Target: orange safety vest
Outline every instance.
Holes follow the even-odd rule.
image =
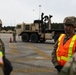
[[[64,41],[65,34],[61,34],[58,40],[58,47],[56,51],[57,59],[59,65],[64,66],[66,62],[70,59],[73,54],[74,54],[76,46],[76,35],[75,35],[71,38],[63,45],[63,41]]]

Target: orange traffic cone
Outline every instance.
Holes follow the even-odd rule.
[[[12,38],[10,36],[10,41],[8,42],[12,43]]]

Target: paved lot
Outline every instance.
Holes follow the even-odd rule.
[[[0,34],[0,38],[2,38],[2,40],[3,40],[5,44],[6,54],[7,58],[10,60],[13,66],[13,70],[11,74],[12,75],[57,75],[57,72],[54,67],[51,61],[51,52],[53,49],[54,44],[53,40],[51,41],[46,41],[46,43],[27,43],[21,42],[20,36],[19,38],[17,35],[17,43],[12,43],[14,42],[10,43],[9,40],[10,42],[10,38],[12,38],[12,34]]]

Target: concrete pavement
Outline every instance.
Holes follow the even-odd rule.
[[[11,74],[12,75],[57,75],[57,72],[55,68],[54,67],[54,66],[51,61],[51,51],[53,50],[53,46],[54,44],[50,41],[51,42],[47,41],[46,43],[27,43],[21,42],[21,41],[20,37],[17,37],[17,43],[12,43],[14,42],[10,43],[9,40],[11,36],[12,39],[12,35],[10,34],[0,34],[0,36],[4,42],[5,43],[6,53],[7,58],[11,61],[12,64],[14,69],[13,70]]]

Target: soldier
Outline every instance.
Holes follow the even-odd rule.
[[[13,42],[16,42],[16,31],[14,29],[13,34]]]
[[[3,74],[0,73],[0,75],[11,75],[9,74],[12,72],[13,68],[10,61],[6,58],[5,53],[5,46],[2,40],[0,38],[0,53],[2,50],[2,58],[4,66],[2,67],[3,73]],[[1,57],[1,52],[0,55]],[[1,65],[0,68],[1,70]],[[0,61],[0,63],[1,63],[1,62]]]
[[[52,61],[55,67],[59,73],[60,73],[60,72],[65,64],[66,64],[66,62],[70,60],[71,56],[72,57],[76,50],[76,36],[75,32],[76,24],[76,17],[72,16],[68,16],[70,17],[66,17],[63,22],[64,26],[64,28],[65,34],[61,34],[56,43],[55,44],[54,49],[52,53]],[[67,75],[69,75],[68,73]]]
[[[0,37],[0,75],[10,75],[11,71],[13,70],[13,68],[10,61],[7,59],[6,60],[5,51],[5,46],[2,40],[1,39]],[[1,32],[2,23],[1,19],[0,22],[0,30]]]
[[[3,57],[3,53],[1,41],[0,42],[0,75],[4,75],[3,70],[3,64],[4,66]],[[1,40],[1,39],[0,38],[0,40]]]
[[[1,40],[0,38],[0,75],[4,75],[3,70],[4,66],[3,57],[3,53]],[[0,30],[1,32],[2,23],[1,18],[0,21]]]

